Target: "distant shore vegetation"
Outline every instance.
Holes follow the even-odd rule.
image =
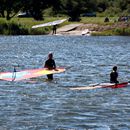
[[[44,23],[49,22],[54,20],[66,18],[67,17],[49,17],[43,20],[37,21],[32,18],[13,18],[12,20],[8,21],[2,18],[0,18],[0,35],[45,35],[49,34],[52,30],[52,26],[50,26],[39,28],[33,29],[32,26],[35,25]],[[130,36],[130,20],[126,22],[127,21],[123,21],[119,22],[115,20],[119,18],[117,17],[110,17],[111,21],[107,22],[104,22],[105,17],[81,17],[80,23],[87,24],[91,24],[92,27],[94,24],[98,25],[98,28],[103,28],[98,31],[92,33],[92,35],[96,35],[95,36],[99,35],[106,36],[115,35],[119,35]],[[67,21],[57,26],[60,27],[69,24],[73,23],[77,23],[78,22],[73,22]],[[109,29],[104,29],[107,28]],[[126,26],[123,26],[124,25]]]
[[[33,0],[24,0],[20,1],[16,0],[11,1],[5,0],[1,0],[0,3],[0,35],[41,35],[50,33],[52,29],[52,27],[47,27],[34,29],[30,28],[34,25],[48,22],[59,19],[65,18],[69,18],[69,21],[62,24],[59,26],[62,26],[66,24],[70,24],[72,22],[90,23],[94,24],[105,25],[111,25],[115,23],[115,22],[130,22],[130,0],[115,0],[117,1],[109,0],[50,0],[46,1],[40,0],[37,1]],[[118,28],[118,26],[113,29],[95,33],[92,35],[130,35],[130,27],[128,26],[127,28],[123,26]],[[114,19],[113,21],[105,22],[103,21],[106,17]],[[119,21],[119,18],[129,18],[127,19],[121,20]]]

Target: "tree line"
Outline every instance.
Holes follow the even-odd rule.
[[[26,12],[30,14],[36,20],[43,20],[46,13],[50,16],[58,16],[56,15],[66,16],[70,17],[72,21],[78,21],[80,18],[81,14],[89,12],[89,13],[94,12],[98,13],[101,16],[114,16],[129,15],[130,13],[130,0],[0,0],[0,16],[5,18],[8,20],[9,20],[15,16],[21,11],[22,12]]]

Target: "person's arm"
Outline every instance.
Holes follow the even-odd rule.
[[[44,65],[44,68],[48,68],[47,61],[46,61]]]
[[[118,72],[116,72],[116,76],[118,79]]]
[[[56,69],[56,64],[54,60],[53,61],[53,68]]]
[[[58,71],[58,69],[56,69],[56,64],[54,60],[53,59],[53,64],[55,71]]]

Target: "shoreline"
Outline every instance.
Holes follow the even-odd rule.
[[[57,35],[78,35],[76,36],[80,35],[78,36],[83,35],[87,36],[94,35],[100,35],[98,36],[106,35],[104,36],[109,35],[107,36],[112,35],[110,36],[118,35],[118,33],[117,31],[117,35],[116,32],[113,32],[117,30],[118,31],[118,29],[122,29],[122,36],[130,36],[130,34],[126,35],[125,28],[126,30],[129,26],[130,28],[130,22],[116,22],[110,25],[111,24],[98,25],[100,24],[93,24],[89,23],[87,24],[80,23],[82,24],[72,24],[66,25],[62,27],[57,29]],[[70,30],[69,26],[73,26],[72,27]],[[68,27],[68,31],[67,29]],[[121,36],[120,34],[119,36]]]
[[[112,18],[109,22],[105,22],[104,23],[103,18],[97,17],[93,18],[84,18],[79,22],[72,22],[66,21],[60,25],[58,24],[57,28],[56,35],[63,35],[70,36],[68,35],[81,36],[81,35],[88,36],[130,36],[130,20],[126,21],[115,21],[115,18]],[[19,19],[15,19],[15,21],[7,22],[8,21],[1,22],[0,29],[0,34],[1,36],[5,36],[24,35],[52,35],[52,26],[48,26],[34,29],[32,26],[44,23],[47,23],[44,21],[35,21],[35,24],[33,20],[31,19],[22,19],[22,17],[19,21]],[[29,26],[28,23],[31,23]]]

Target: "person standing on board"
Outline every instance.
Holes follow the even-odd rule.
[[[56,65],[54,59],[53,60],[53,55],[54,54],[50,53],[48,54],[48,58],[45,62],[44,68],[48,68],[49,70],[54,69],[56,69]],[[53,80],[53,74],[48,74],[47,77],[49,80]]]
[[[113,83],[118,83],[120,82],[116,79],[118,78],[117,66],[114,66],[112,72],[110,74],[110,82]]]

